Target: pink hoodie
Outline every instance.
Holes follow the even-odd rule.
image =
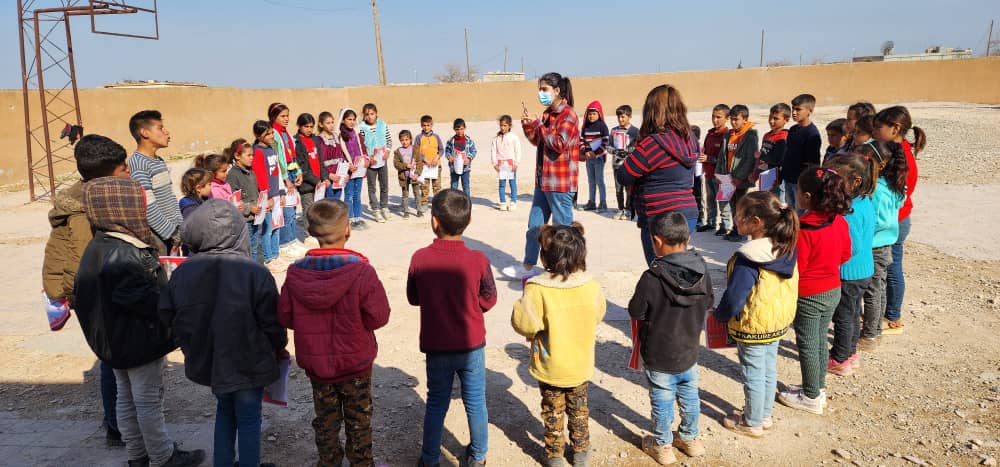
[[[212,178],[214,179],[211,182],[211,189],[210,198],[216,198],[225,200],[229,202],[233,193],[232,189],[229,183]]]

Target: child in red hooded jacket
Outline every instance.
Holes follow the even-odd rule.
[[[374,331],[387,324],[390,312],[387,296],[375,270],[361,254],[344,248],[351,232],[346,204],[338,200],[324,199],[314,203],[307,212],[309,234],[318,240],[320,247],[307,252],[306,256],[289,267],[279,300],[279,321],[282,326],[293,330],[297,361],[311,379],[316,417],[313,423],[320,460],[318,465],[341,465],[345,453],[351,465],[373,465],[371,421],[373,409],[371,394],[372,365],[378,351]],[[339,433],[342,420],[346,431],[346,449],[340,448]]]
[[[607,158],[610,134],[609,130],[604,120],[603,110],[599,101],[593,101],[587,106],[584,123],[581,130],[581,154],[586,161],[586,168],[588,180],[589,200],[583,210],[603,212],[607,209],[606,192],[606,186],[604,178],[604,169]],[[600,195],[600,205],[596,204],[595,195],[598,190]]]

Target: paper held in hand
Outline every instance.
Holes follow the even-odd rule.
[[[731,175],[725,174],[716,174],[716,177],[719,183],[719,187],[717,195],[717,201],[729,201],[732,197],[735,191],[735,187]]]
[[[515,176],[515,170],[514,172],[512,161],[505,160],[500,162],[499,166],[499,180],[513,180]]]
[[[777,180],[778,172],[778,168],[773,168],[768,170],[764,171],[759,174],[758,185],[758,190],[763,191],[767,191],[771,190]]]
[[[358,167],[350,176],[351,179],[356,179],[365,177],[367,173],[367,168],[365,167],[366,157],[360,156],[354,159],[354,164]]]
[[[293,191],[292,193],[288,194],[284,197],[284,207],[295,207],[299,206],[301,198],[297,191]]]
[[[465,167],[465,151],[456,151],[453,157],[453,169],[454,173],[459,174],[463,174]]]
[[[420,176],[420,180],[433,180],[438,179],[438,175],[439,169],[438,167],[425,166]]]
[[[341,162],[337,165],[337,169],[335,173],[339,178],[338,182],[333,182],[331,186],[334,189],[343,189],[345,185],[348,178],[349,172],[349,164],[345,161],[346,162]]]
[[[262,401],[268,403],[281,406],[288,406],[288,400],[287,391],[291,360],[288,356],[279,359],[278,363],[279,367],[279,378],[264,388]]]
[[[268,198],[266,192],[261,192],[258,197],[257,205],[259,212],[255,217],[254,221],[254,225],[259,225],[263,224],[266,216],[267,210]]]
[[[613,141],[612,141],[614,149],[619,150],[623,150],[627,148],[628,139],[628,135],[626,132],[616,131],[613,135]]]
[[[280,228],[284,226],[284,211],[281,205],[282,196],[277,196],[273,198],[274,202],[274,209],[272,209],[272,215],[271,219],[272,223],[272,228],[276,229]]]
[[[242,210],[242,190],[234,191],[230,197],[230,201],[238,210]]]

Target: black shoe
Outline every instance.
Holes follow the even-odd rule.
[[[584,211],[593,211],[597,209],[597,206],[593,203],[587,203],[583,208]]]
[[[472,456],[470,452],[470,447],[467,445],[465,455],[465,461],[463,465],[467,467],[486,467],[486,461],[485,459],[481,461],[476,461]]]
[[[416,213],[416,217],[423,217],[423,210],[417,210]]]
[[[697,227],[696,230],[698,232],[703,232],[710,231],[716,228],[716,224],[704,224],[702,225]]]
[[[716,236],[723,236],[728,234],[728,230],[721,226],[716,230],[715,235]]]
[[[116,448],[123,447],[125,446],[121,433],[117,430],[113,428],[108,427],[106,430],[106,447]]]
[[[734,230],[731,230],[724,238],[727,240],[733,242],[740,242],[744,241],[744,237]]]
[[[602,213],[606,211],[607,211],[608,208],[606,203],[603,203],[599,205],[597,209],[597,212]]]
[[[174,453],[167,462],[162,467],[195,467],[200,465],[205,459],[206,455],[205,451],[200,449],[191,451],[183,451],[175,446]]]
[[[129,467],[149,467],[150,464],[150,460],[148,456],[143,456],[145,457],[135,460],[128,460],[127,465]]]
[[[424,463],[424,462],[421,457],[418,461],[417,466],[418,467],[437,467],[441,465],[439,464],[435,464],[431,465]]]

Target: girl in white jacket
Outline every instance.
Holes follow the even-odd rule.
[[[512,118],[508,115],[502,115],[499,120],[499,130],[491,145],[491,161],[499,176],[499,200],[498,209],[502,211],[515,210],[517,206],[517,170],[521,155],[521,146],[520,141],[516,134],[510,133],[512,126]],[[505,182],[509,182],[510,192],[510,202],[507,201],[505,190]]]

